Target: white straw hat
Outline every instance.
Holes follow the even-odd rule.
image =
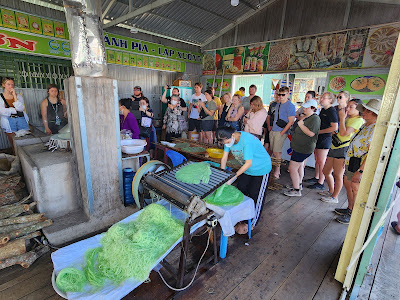
[[[357,106],[357,110],[360,110],[358,111],[363,112],[364,109],[367,109],[373,112],[377,115],[378,115],[380,109],[381,103],[381,101],[377,99],[370,99],[366,104],[363,102],[359,103]]]

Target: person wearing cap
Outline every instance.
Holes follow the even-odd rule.
[[[130,110],[131,112],[140,123],[141,117],[141,112],[139,111],[140,105],[139,103],[144,97],[142,90],[140,86],[136,86],[135,85],[133,94],[131,97],[132,102]]]
[[[144,96],[142,90],[140,86],[135,86],[134,88],[134,92],[132,96],[132,101],[140,101]]]
[[[346,107],[342,108],[343,104],[339,102],[344,99],[339,99],[338,113],[339,117],[339,128],[337,133],[332,136],[332,143],[323,170],[329,190],[318,192],[322,197],[320,200],[326,203],[338,203],[338,197],[343,185],[343,177],[345,169],[344,166],[345,156],[352,137],[359,129],[363,125],[364,121],[360,113],[357,109],[357,105],[362,101],[358,99],[347,100],[350,98],[350,94],[347,93],[345,100],[348,103]]]
[[[341,215],[335,219],[340,223],[345,224],[349,224],[352,212],[359,187],[364,169],[367,156],[375,127],[381,103],[378,99],[371,99],[366,104],[362,102],[356,106],[361,113],[365,123],[353,137],[350,142],[348,150],[346,154],[345,161],[344,186],[345,186],[348,200],[348,207],[343,209],[341,208],[336,208],[334,212]]]
[[[313,98],[302,105],[303,109],[304,119],[299,120],[292,136],[291,147],[293,151],[289,165],[289,171],[292,182],[292,188],[283,193],[287,196],[301,196],[302,182],[304,175],[305,161],[313,152],[316,147],[321,120],[315,113],[317,111],[318,103]]]

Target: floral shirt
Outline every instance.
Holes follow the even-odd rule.
[[[163,122],[166,126],[166,132],[169,133],[176,133],[178,134],[182,132],[180,132],[179,115],[180,117],[182,111],[181,107],[177,106],[176,107],[172,109],[168,107],[167,108],[164,115]]]
[[[345,161],[346,165],[349,165],[349,161],[351,157],[362,157],[362,161],[361,164],[363,162],[366,156],[364,156],[368,153],[373,134],[375,127],[375,123],[368,126],[363,125],[358,133],[356,133],[350,143],[349,148],[346,155]]]

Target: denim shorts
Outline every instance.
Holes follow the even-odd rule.
[[[301,163],[302,162],[310,156],[311,156],[312,153],[309,154],[305,154],[297,152],[293,150],[292,157],[291,155],[291,160],[297,162]]]
[[[10,125],[11,131],[12,132],[16,132],[22,129],[27,130],[29,130],[29,126],[26,121],[25,117],[16,117],[18,118],[9,117],[8,120]]]

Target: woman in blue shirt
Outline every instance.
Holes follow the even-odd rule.
[[[216,130],[216,138],[224,144],[224,153],[221,162],[221,168],[225,169],[227,159],[230,151],[234,156],[242,165],[235,175],[227,184],[231,184],[237,178],[237,188],[245,195],[253,199],[256,205],[256,216],[252,221],[252,225],[256,225],[261,214],[268,183],[268,174],[270,173],[272,166],[270,157],[260,141],[253,135],[249,133],[241,131],[237,131],[231,127],[221,127]]]

